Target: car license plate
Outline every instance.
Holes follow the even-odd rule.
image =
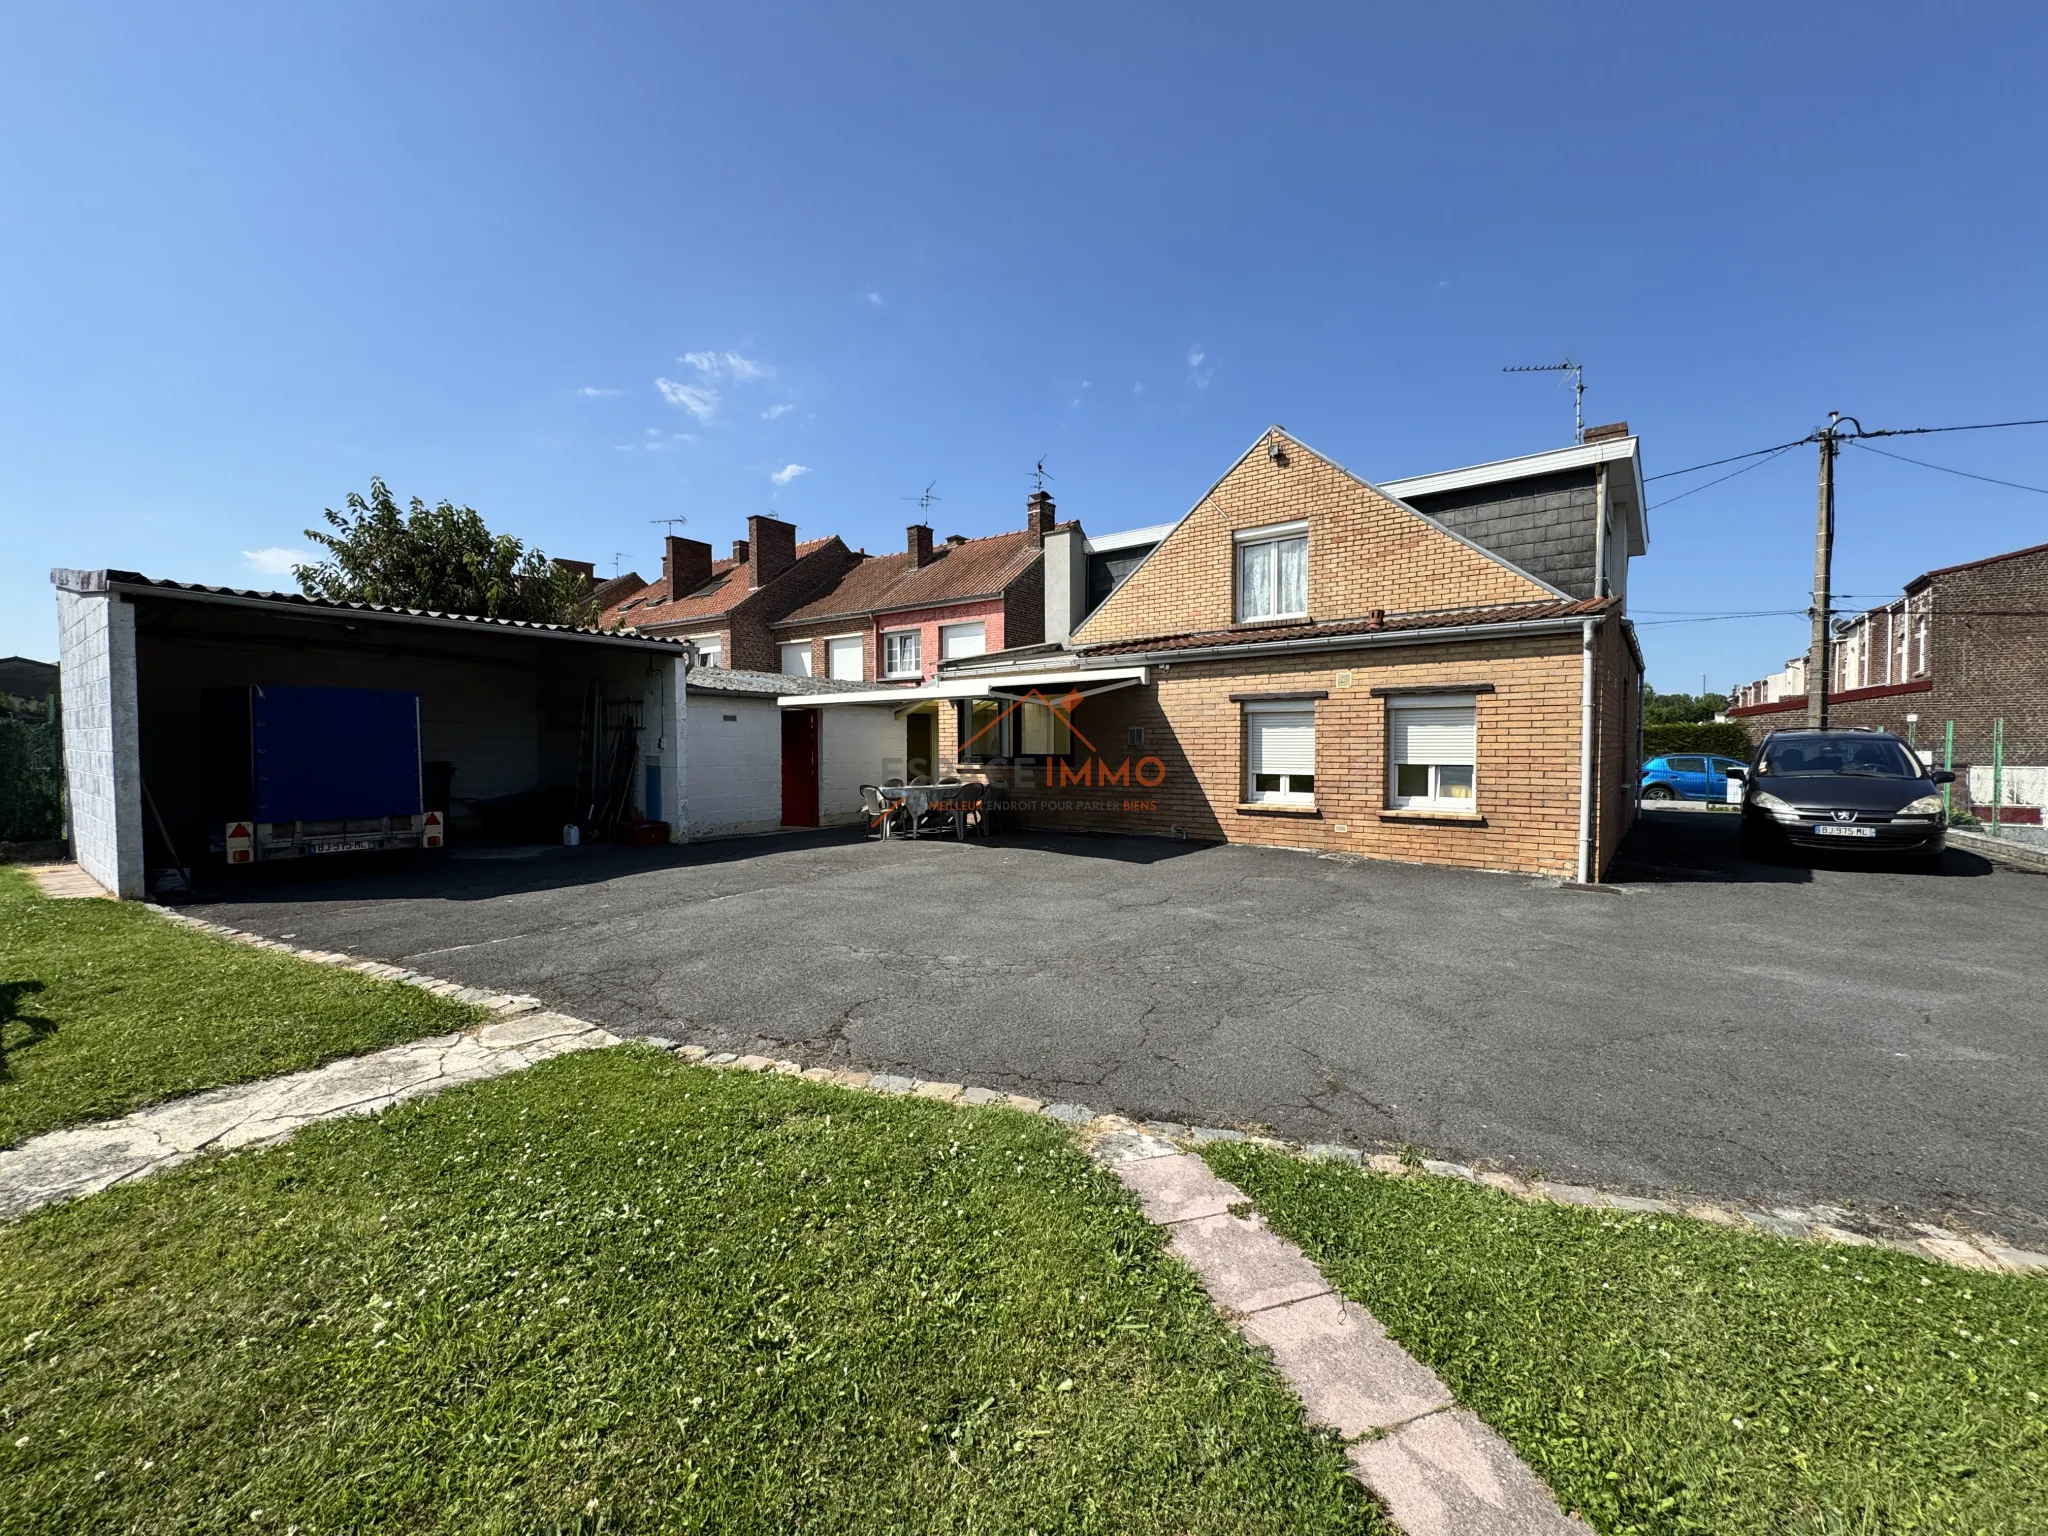
[[[1817,824],[1814,829],[1816,835],[1858,838],[1872,838],[1875,834],[1875,828],[1866,826],[1849,825]]]

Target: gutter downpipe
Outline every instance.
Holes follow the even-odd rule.
[[[1594,759],[1594,638],[1597,620],[1587,619],[1582,623],[1581,692],[1581,743],[1577,864],[1577,882],[1582,885],[1592,883]]]

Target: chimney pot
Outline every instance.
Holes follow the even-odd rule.
[[[907,549],[912,570],[920,569],[930,564],[933,558],[933,531],[929,525],[914,524],[907,527]]]

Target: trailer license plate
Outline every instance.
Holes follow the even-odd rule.
[[[374,850],[382,846],[377,839],[317,843],[309,845],[307,852],[315,854],[319,854]]]
[[[1858,838],[1874,838],[1875,828],[1866,826],[1819,824],[1814,829],[1816,835]]]

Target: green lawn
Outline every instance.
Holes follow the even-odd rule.
[[[1239,1185],[1278,1230],[1297,1240],[1344,1293],[1368,1307],[1408,1349],[1437,1370],[1460,1399],[1503,1433],[1562,1497],[1607,1533],[1848,1534],[2048,1532],[2048,1285],[2037,1279],[1954,1270],[1884,1250],[1787,1243],[1694,1221],[1533,1204],[1453,1179],[1384,1177],[1237,1144],[1215,1144],[1204,1151],[1217,1173]]]
[[[108,1117],[210,1087],[258,1079],[478,1022],[483,1013],[414,988],[234,943],[180,927],[136,905],[96,899],[49,900],[19,867],[0,866],[0,1148],[59,1126]]]
[[[1384,1533],[1331,1440],[1310,1432],[1280,1380],[1242,1345],[1109,1177],[1078,1155],[1060,1127],[1021,1114],[875,1097],[783,1077],[705,1070],[632,1046],[570,1057],[363,1121],[329,1122],[269,1151],[210,1160],[29,1218],[0,1236],[0,1532],[774,1532]]]

